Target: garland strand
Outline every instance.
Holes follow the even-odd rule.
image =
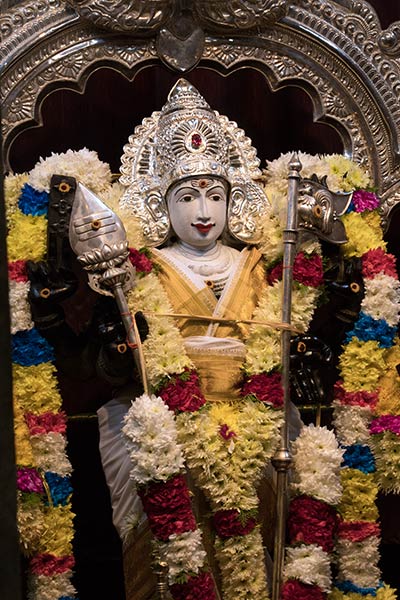
[[[338,557],[338,573],[331,599],[338,600],[375,597],[381,600],[395,598],[394,591],[382,582],[378,564],[379,558],[380,529],[378,523],[378,512],[375,502],[378,491],[375,460],[371,448],[370,424],[380,396],[380,383],[386,372],[388,358],[393,354],[400,304],[400,288],[395,269],[394,257],[386,254],[377,211],[379,201],[372,193],[360,192],[354,194],[350,212],[343,217],[349,241],[344,248],[344,255],[361,257],[365,294],[358,319],[346,337],[344,349],[339,365],[341,380],[335,385],[334,424],[338,439],[344,451],[341,476],[344,493],[338,508],[342,516],[336,550]]]
[[[30,286],[26,270],[26,260],[40,261],[45,257],[47,192],[37,193],[29,184],[25,184],[19,199],[18,206],[14,213],[10,230],[8,252],[10,260],[9,267],[14,401],[17,472],[18,524],[23,553],[28,557],[29,569],[27,580],[29,600],[56,599],[70,600],[75,597],[75,590],[70,581],[74,564],[72,552],[73,524],[73,515],[70,502],[72,490],[70,483],[71,467],[66,455],[66,415],[61,409],[61,398],[58,390],[53,349],[34,327],[28,301]]]
[[[325,427],[317,427],[312,425],[303,428],[301,434],[293,444],[293,457],[294,465],[292,489],[295,495],[290,504],[288,519],[289,546],[287,550],[284,573],[284,583],[282,591],[282,600],[324,600],[331,589],[332,583],[331,567],[332,555],[339,522],[339,518],[335,506],[341,497],[342,489],[340,478],[340,469],[343,453],[339,448],[334,434]]]
[[[28,299],[30,286],[25,262],[44,260],[46,255],[47,221],[50,179],[53,173],[76,176],[99,191],[104,190],[110,185],[111,175],[108,166],[100,162],[94,152],[84,149],[78,152],[69,151],[64,154],[54,154],[46,160],[42,159],[29,174],[11,175],[5,179],[6,209],[8,228],[9,281],[12,345],[13,379],[17,473],[18,526],[22,553],[28,558],[27,584],[29,600],[71,600],[77,596],[71,581],[75,561],[72,553],[73,527],[73,514],[71,508],[71,466],[66,454],[66,416],[61,408],[62,402],[58,388],[57,375],[54,365],[54,350],[35,328]]]
[[[324,600],[331,589],[329,559],[339,530],[339,576],[342,580],[333,591],[332,598],[358,598],[358,592],[392,599],[393,591],[386,586],[378,587],[378,543],[379,529],[376,523],[377,513],[375,505],[374,461],[368,444],[368,420],[376,403],[377,392],[346,392],[338,383],[335,414],[338,437],[343,447],[334,453],[326,438],[332,434],[312,426],[305,428],[294,446],[294,491],[298,494],[291,503],[289,514],[289,534],[291,545],[287,550],[283,596],[285,600],[302,598]],[[337,155],[317,157],[301,154],[302,176],[308,177],[315,173],[320,177],[326,177],[329,189],[347,191],[355,190],[349,212],[344,219],[349,242],[343,246],[346,256],[362,256],[364,283],[366,292],[359,318],[347,340],[348,344],[341,358],[342,374],[348,389],[375,389],[377,382],[386,369],[385,360],[393,343],[399,311],[399,286],[392,256],[385,255],[379,218],[375,211],[379,204],[378,198],[372,193],[360,188],[367,188],[370,184],[367,174],[349,160]],[[275,213],[282,216],[286,187],[284,167],[290,156],[286,155],[268,164],[266,189],[276,207]],[[362,506],[365,510],[366,523],[354,523],[357,532],[352,530],[353,523],[341,523],[338,530],[338,520],[334,507],[341,497],[341,485],[338,479],[338,461],[343,453],[346,470],[342,471],[343,498],[338,511],[359,499],[354,508],[353,519]],[[346,575],[363,584],[354,572],[355,567],[359,574],[364,573],[366,583],[376,584],[375,588],[357,588],[352,581],[346,582]],[[362,538],[370,543],[368,552],[364,545],[364,554],[357,545],[350,547],[351,535],[360,545]],[[392,350],[392,368],[398,356]],[[359,478],[363,478],[362,495]],[[378,348],[375,339],[381,340]]]

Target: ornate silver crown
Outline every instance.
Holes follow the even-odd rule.
[[[266,209],[268,202],[262,188],[254,181],[260,177],[259,161],[249,139],[235,123],[213,111],[194,86],[181,78],[171,90],[166,103],[160,112],[155,112],[138,126],[124,148],[120,182],[127,187],[120,204],[126,209],[132,210],[141,220],[145,236],[150,246],[157,246],[163,243],[169,235],[170,225],[165,196],[171,185],[186,178],[197,176],[219,177],[230,183],[230,197],[227,222],[230,233],[239,240],[246,243],[257,243],[262,233],[257,221]]]

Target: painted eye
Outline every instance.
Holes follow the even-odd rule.
[[[221,200],[222,200],[222,196],[218,194],[214,194],[211,196],[211,200],[215,201],[213,202],[217,202]]]
[[[321,218],[322,216],[322,210],[321,206],[317,205],[315,205],[312,210],[313,214],[316,218]]]
[[[182,196],[179,200],[179,202],[191,202],[193,199],[194,198],[190,195],[186,195]]]

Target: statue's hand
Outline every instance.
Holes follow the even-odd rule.
[[[44,261],[35,262],[27,261],[27,270],[30,283],[30,290],[28,296],[30,302],[33,319],[37,328],[41,330],[45,331],[58,326],[64,322],[64,313],[60,303],[73,295],[76,291],[78,287],[78,281],[75,275],[69,270],[64,268],[56,269],[50,264]]]
[[[327,368],[331,364],[333,357],[332,351],[327,344],[317,337],[305,335],[301,335],[291,339],[290,358],[290,366],[291,396],[295,404],[302,405],[312,405],[323,404],[326,400],[326,395],[323,382],[323,370]]]
[[[127,342],[127,335],[114,299],[106,297],[102,297],[96,305],[94,313],[93,326],[99,342],[100,348],[97,363],[97,370],[99,375],[114,385],[121,385],[127,382],[132,375],[134,368],[134,364],[133,357]],[[146,339],[148,332],[148,327],[147,322],[142,313],[136,313],[135,317],[141,341]]]
[[[58,304],[70,297],[76,292],[78,285],[78,281],[73,272],[65,268],[56,269],[50,264],[44,261],[36,262],[28,261],[27,266],[28,276],[31,283],[29,295],[29,299],[32,304],[43,307]]]
[[[332,305],[334,314],[339,320],[345,323],[353,323],[357,317],[364,294],[364,290],[362,274],[362,267],[360,259],[351,259],[336,264],[325,272],[326,287],[330,295],[330,301]]]

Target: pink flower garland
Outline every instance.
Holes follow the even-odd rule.
[[[383,415],[376,418],[371,422],[370,426],[370,430],[371,434],[378,434],[383,433],[386,431],[390,431],[395,434],[400,436],[400,415],[391,415]]]
[[[361,213],[367,210],[370,211],[374,210],[378,208],[380,204],[380,200],[374,193],[363,190],[356,190],[352,196],[352,204],[356,213]]]

